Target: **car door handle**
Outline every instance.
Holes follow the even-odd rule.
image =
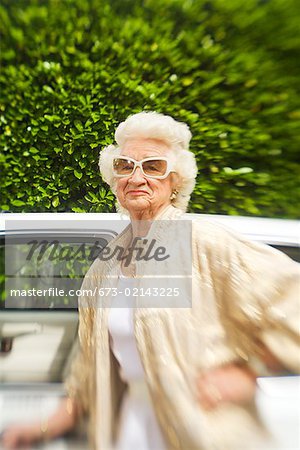
[[[36,330],[38,329],[28,332],[23,332],[16,334],[12,336],[0,336],[0,355],[4,355],[10,353],[13,347],[14,338],[15,339],[19,337],[29,335],[36,334],[41,330]]]

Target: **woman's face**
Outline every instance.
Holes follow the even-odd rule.
[[[159,211],[171,204],[170,197],[175,186],[176,174],[171,173],[164,179],[159,179],[147,178],[137,166],[134,172],[131,176],[121,178],[117,178],[117,197],[120,204],[129,211],[130,215],[134,216],[145,213],[151,217],[155,217]],[[148,138],[137,138],[135,139],[128,139],[122,148],[121,155],[130,157],[138,161],[148,157],[163,156],[168,157],[171,151],[168,145],[162,141]]]

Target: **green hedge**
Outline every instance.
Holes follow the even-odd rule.
[[[212,1],[198,0],[2,0],[0,8],[1,35],[0,114],[1,136],[1,209],[17,212],[42,211],[106,212],[114,210],[114,199],[108,187],[99,176],[97,164],[100,148],[112,142],[115,126],[130,114],[144,110],[154,110],[168,114],[189,124],[193,133],[192,148],[197,158],[199,169],[197,185],[190,204],[190,211],[201,212],[299,218],[299,138],[300,118],[299,95],[299,0],[216,0]]]

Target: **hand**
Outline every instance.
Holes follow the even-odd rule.
[[[248,367],[232,363],[200,374],[197,380],[198,398],[202,407],[207,410],[211,410],[224,403],[231,402],[241,404],[249,402],[254,399],[256,388],[256,376]]]
[[[27,425],[14,425],[10,426],[2,432],[1,437],[1,442],[5,449],[13,449],[22,447],[22,449],[26,448],[26,447],[30,448],[32,444],[42,439],[42,435],[40,426],[33,424]]]
[[[80,409],[76,402],[70,398],[68,397],[62,399],[54,413],[44,422],[39,422],[23,425],[14,425],[9,427],[2,433],[1,440],[2,443],[6,449],[14,449],[22,446],[22,449],[29,447],[30,448],[33,443],[46,439],[53,439],[66,433],[72,430],[75,426]]]

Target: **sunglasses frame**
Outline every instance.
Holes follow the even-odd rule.
[[[119,174],[115,173],[114,168],[113,166],[113,171],[114,177],[119,178],[131,177],[134,173],[137,167],[139,167],[142,173],[146,178],[161,179],[165,179],[170,173],[171,172],[175,172],[175,170],[173,170],[173,164],[171,160],[170,162],[170,159],[166,157],[148,157],[138,161],[130,157],[122,156],[118,156],[113,158],[112,167],[115,159],[120,159],[133,162],[134,164],[133,171],[129,174]],[[154,160],[167,161],[167,167],[166,172],[164,175],[158,176],[154,176],[145,174],[142,165],[145,162],[149,161],[153,161]]]

